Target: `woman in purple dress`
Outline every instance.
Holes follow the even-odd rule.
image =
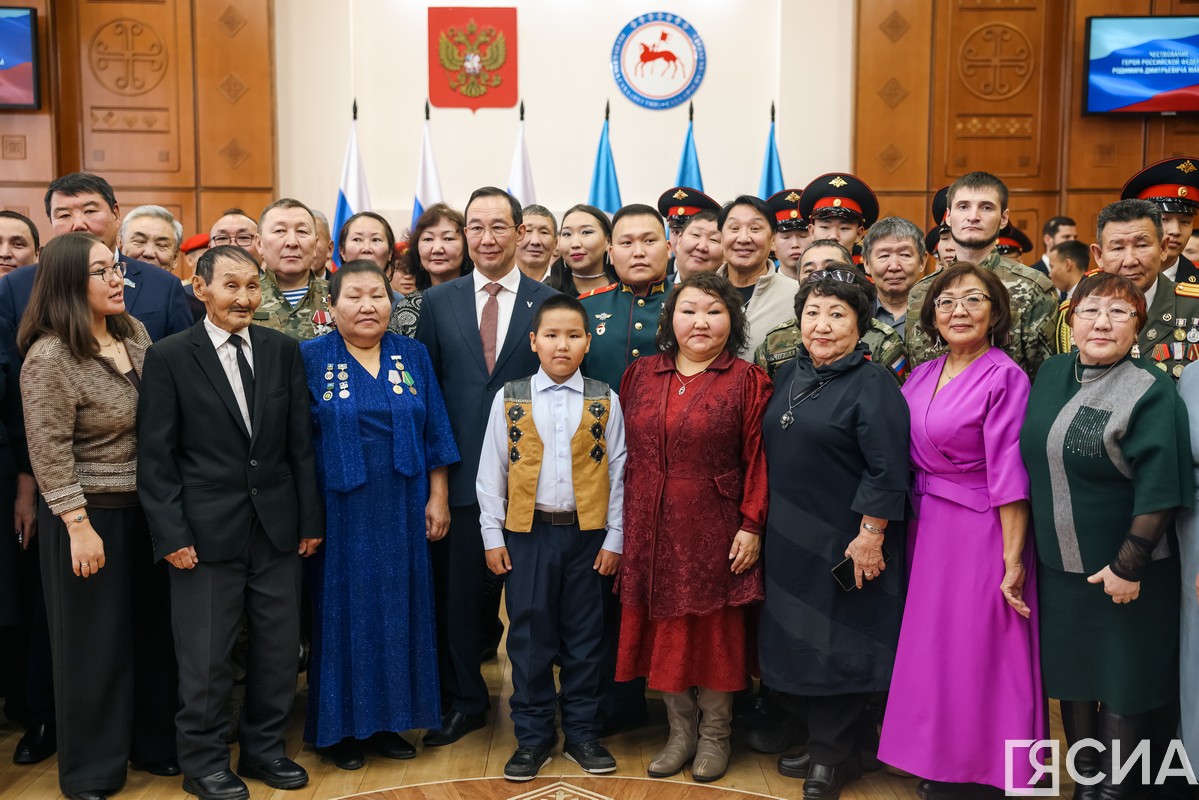
[[[960,262],[937,275],[929,290],[918,321],[926,335],[946,341],[948,353],[915,369],[902,389],[910,408],[914,522],[909,531],[909,586],[878,758],[923,778],[917,791],[924,800],[994,794],[1005,785],[1005,739],[1046,739],[1047,727],[1040,683],[1035,587],[1031,541],[1027,538],[1029,481],[1019,453],[1019,437],[1030,389],[1025,373],[999,347],[1009,335],[1011,320],[1009,294],[997,277],[973,264]],[[1027,786],[1034,773],[1024,757],[1014,761],[1013,784]]]

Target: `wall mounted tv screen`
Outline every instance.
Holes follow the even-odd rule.
[[[39,108],[38,88],[37,27],[36,13],[34,9],[0,6],[0,109],[22,109]]]
[[[1083,95],[1083,113],[1113,113],[1146,114],[1199,112],[1199,16],[1157,16],[1153,17],[1093,17],[1087,19],[1086,56],[1086,79]]]

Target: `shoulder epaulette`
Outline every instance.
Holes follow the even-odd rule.
[[[619,283],[613,283],[606,286],[595,289],[578,296],[578,299],[581,300],[608,292],[612,291],[618,287]]]
[[[1175,292],[1176,296],[1182,296],[1192,298],[1199,298],[1199,285],[1187,283],[1179,283],[1175,285]]]

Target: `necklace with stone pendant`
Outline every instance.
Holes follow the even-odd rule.
[[[816,385],[801,393],[797,396],[793,395],[794,383],[794,379],[792,379],[788,392],[788,410],[781,415],[780,420],[781,427],[785,430],[793,424],[795,419],[793,414],[793,410],[806,401],[813,398],[818,397],[821,391],[826,384],[830,382],[834,378],[827,378]]]
[[[678,370],[675,370],[675,377],[679,380],[680,386],[677,393],[678,395],[682,395],[685,393],[687,386],[693,383],[708,370],[705,368],[691,378],[691,380],[684,382]]]

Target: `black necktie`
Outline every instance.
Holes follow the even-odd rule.
[[[254,375],[243,349],[244,340],[238,335],[231,335],[228,342],[234,346],[237,352],[237,362],[246,401],[248,415],[252,419],[253,415]]]

